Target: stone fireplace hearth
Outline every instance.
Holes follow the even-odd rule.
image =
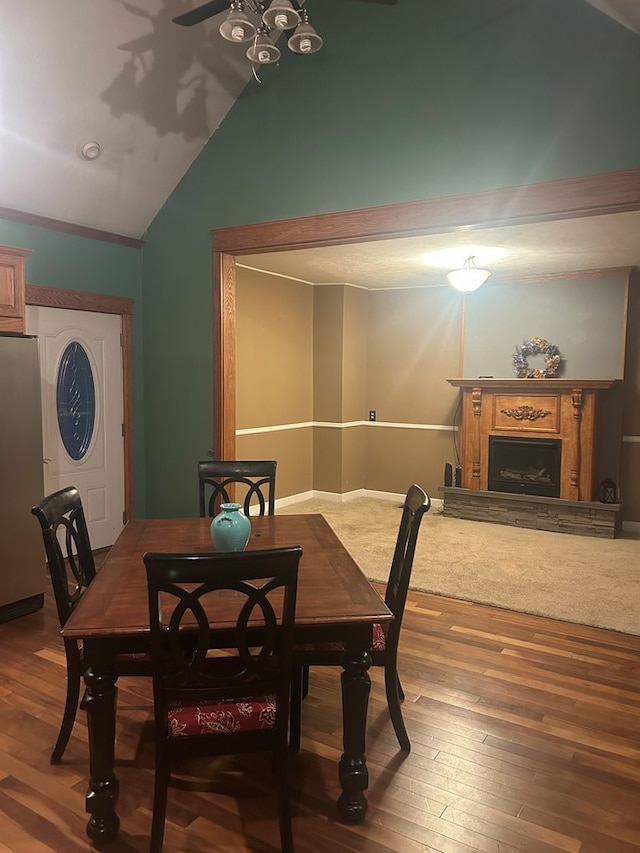
[[[602,471],[600,446],[604,396],[620,380],[514,379],[484,379],[449,379],[449,384],[462,389],[461,462],[461,488],[445,488],[445,515],[599,536],[617,536],[621,527],[620,505],[603,505],[598,502],[600,478],[611,473]]]
[[[492,491],[476,491],[454,487],[442,487],[443,499],[443,515],[455,518],[496,523],[512,526],[603,538],[615,538],[620,535],[622,527],[621,504],[608,504],[599,502],[573,501],[529,495],[512,494]]]

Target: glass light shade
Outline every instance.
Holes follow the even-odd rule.
[[[464,260],[463,268],[449,272],[446,276],[452,286],[462,292],[471,292],[477,290],[487,279],[491,275],[490,271],[476,268],[473,256]]]
[[[292,51],[300,54],[313,53],[319,51],[323,45],[323,39],[319,36],[314,27],[308,23],[308,18],[303,10],[303,21],[298,25],[293,34],[288,40],[288,46]]]
[[[271,40],[267,32],[261,28],[258,33],[253,43],[246,52],[246,55],[251,62],[262,65],[275,63],[280,59],[281,53],[277,47]]]
[[[244,12],[244,4],[236,0],[236,2],[232,2],[230,11],[224,22],[220,25],[219,30],[221,36],[229,41],[238,43],[251,41],[256,35],[256,28]]]
[[[292,28],[299,24],[301,19],[299,14],[293,7],[290,0],[273,0],[263,14],[262,19],[269,28],[283,30]]]

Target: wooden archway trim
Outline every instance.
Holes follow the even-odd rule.
[[[124,450],[124,501],[126,520],[132,519],[135,515],[134,474],[133,407],[133,372],[132,368],[133,356],[132,319],[134,298],[113,296],[27,284],[25,290],[25,302],[35,306],[104,313],[121,315],[122,333],[123,386]]]
[[[235,257],[242,254],[307,248],[456,231],[462,228],[513,225],[640,210],[640,168],[587,176],[474,193],[422,200],[214,230],[212,234],[214,254],[214,430],[213,445],[216,458],[235,458],[236,347],[235,342]]]

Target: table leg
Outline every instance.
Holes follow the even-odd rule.
[[[367,651],[347,649],[342,664],[344,670],[341,675],[343,711],[343,741],[344,751],[339,764],[339,778],[343,790],[338,801],[338,811],[343,820],[348,823],[357,823],[362,821],[366,814],[368,805],[364,792],[368,786],[368,773],[365,754],[367,713],[370,688],[370,679],[368,673],[370,658]]]
[[[119,784],[114,772],[115,750],[115,726],[117,689],[115,684],[117,676],[113,671],[103,670],[98,671],[90,667],[85,674],[86,692],[83,705],[87,713],[90,757],[90,772],[89,787],[86,798],[86,809],[91,815],[87,828],[87,834],[91,840],[97,843],[111,841],[117,836],[120,822],[115,810],[118,798]]]

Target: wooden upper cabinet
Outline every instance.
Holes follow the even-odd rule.
[[[30,254],[30,250],[12,247],[0,246],[0,331],[25,333],[25,287],[24,260],[26,256]]]

